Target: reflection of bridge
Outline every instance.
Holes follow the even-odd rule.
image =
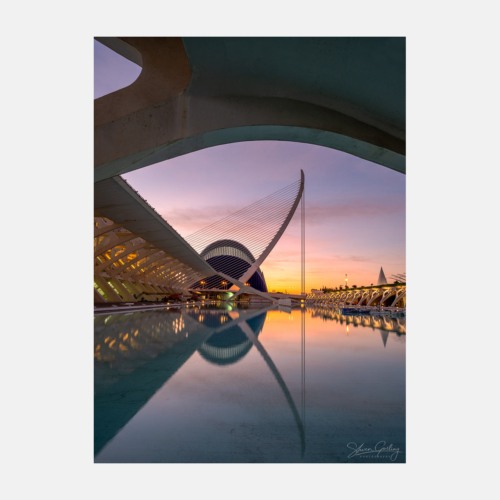
[[[385,349],[390,332],[394,333],[400,338],[404,339],[403,335],[406,335],[406,320],[403,318],[390,318],[380,315],[376,316],[344,315],[327,307],[314,307],[307,312],[312,312],[312,317],[320,317],[325,321],[334,321],[342,324],[346,323],[346,332],[348,335],[349,329],[349,325],[370,327],[374,330],[376,329],[380,331],[381,337]]]
[[[308,309],[312,313],[312,317],[320,317],[326,320],[333,320],[348,325],[352,324],[356,326],[363,326],[390,332],[394,332],[399,335],[406,334],[406,318],[391,318],[380,315],[344,315],[330,308],[318,306]]]
[[[406,284],[400,285],[391,285],[359,288],[344,290],[337,290],[329,293],[317,294],[308,294],[305,302],[311,305],[342,307],[367,307],[406,308]]]
[[[289,405],[298,428],[303,455],[305,448],[305,440],[303,424],[291,395],[281,375],[257,337],[262,330],[267,312],[277,306],[269,306],[264,308],[233,311],[228,304],[221,311],[199,308],[156,311],[145,314],[139,312],[95,317],[95,340],[94,355],[96,363],[95,370],[94,428],[95,454],[99,452],[106,444],[183,365],[197,351],[207,361],[220,365],[225,365],[239,361],[255,345],[278,383]]]

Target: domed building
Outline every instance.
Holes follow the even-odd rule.
[[[212,268],[233,278],[238,279],[254,264],[256,260],[250,251],[242,244],[230,239],[223,239],[210,244],[200,254]],[[203,279],[193,284],[191,288],[198,289],[202,288],[211,289],[228,290],[233,284],[226,282],[221,276],[214,275]],[[264,293],[268,291],[263,272],[259,267],[256,271],[247,281],[253,288]]]

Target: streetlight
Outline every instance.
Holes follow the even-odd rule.
[[[345,278],[346,288],[347,290],[347,283],[348,281],[347,274],[345,274]]]

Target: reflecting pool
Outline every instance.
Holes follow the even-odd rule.
[[[217,305],[95,316],[94,358],[95,362],[94,436],[95,462],[278,462],[305,462],[400,463],[406,461],[405,428],[405,319],[376,316],[341,316],[332,309],[263,307],[249,308]]]

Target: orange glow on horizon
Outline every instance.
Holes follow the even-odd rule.
[[[290,180],[298,178],[300,168],[304,170],[306,182],[305,241],[306,272],[305,285],[306,293],[313,289],[345,287],[347,274],[349,287],[369,286],[377,282],[381,265],[387,278],[394,274],[405,272],[405,180],[401,174],[340,152],[317,146],[275,141],[259,141],[233,144],[209,148],[165,161],[124,175],[126,179],[184,238],[259,200],[282,188]],[[297,294],[301,291],[301,205],[278,242],[261,266],[269,291]],[[213,197],[214,186],[226,193],[223,201],[215,201]],[[254,173],[241,189],[242,175],[251,168]],[[164,194],[166,190],[171,194],[167,198]]]

